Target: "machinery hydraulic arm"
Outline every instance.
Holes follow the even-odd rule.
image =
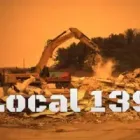
[[[48,61],[49,59],[52,55],[54,50],[60,45],[66,41],[74,37],[84,43],[88,46],[94,50],[98,53],[99,51],[98,46],[89,39],[89,38],[76,28],[69,28],[69,30],[67,31],[65,31],[49,42],[45,47],[41,57],[37,65],[36,66],[36,72],[40,73]]]

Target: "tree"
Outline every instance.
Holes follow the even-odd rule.
[[[80,43],[77,44],[73,43],[68,47],[67,48],[67,49],[62,48],[58,49],[56,58],[54,59],[59,62],[59,67],[67,67],[71,65],[76,66],[74,67],[81,68],[83,66],[84,62],[84,60],[87,54],[91,49],[84,44],[80,42]]]
[[[131,69],[135,67],[140,67],[140,60],[139,62],[140,56],[140,31],[139,31],[135,29],[127,29],[124,33],[116,34],[112,34],[107,37],[103,38],[104,37],[95,37],[91,39],[91,40],[99,46],[100,51],[101,55],[105,58],[114,58],[118,63],[118,70],[123,71],[129,68]],[[59,63],[58,62],[58,66],[61,66],[61,68],[67,67],[72,65],[77,68],[86,68],[89,70],[94,63],[95,61],[95,53],[92,49],[81,42],[80,42],[77,44],[73,43],[65,49],[66,48],[62,48],[58,50],[56,59]]]
[[[136,45],[139,49],[140,47],[137,46],[140,46],[140,30],[136,30],[135,39],[134,38],[135,47]]]
[[[58,61],[58,63],[57,67],[61,67],[60,68],[62,67],[66,67],[68,62],[68,50],[64,48],[60,48],[59,50],[58,48],[56,59],[55,57],[55,61]]]
[[[136,29],[130,29],[132,28],[128,29],[125,31],[125,37],[128,45],[131,45],[133,42],[135,37],[135,33]]]

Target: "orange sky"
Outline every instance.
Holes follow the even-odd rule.
[[[38,62],[46,41],[47,40],[57,36],[59,34],[70,27],[76,27],[85,33],[88,37],[101,36],[107,36],[111,33],[118,33],[123,31],[128,28],[140,28],[140,0],[0,0],[0,67],[7,66],[22,66],[22,61],[25,57],[26,66],[33,66]]]

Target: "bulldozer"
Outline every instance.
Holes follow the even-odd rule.
[[[0,72],[0,82],[1,86],[14,84],[20,80],[24,80],[29,78],[31,75],[35,77],[37,80],[39,84],[41,78],[42,79],[46,82],[49,83],[54,83],[58,86],[55,87],[67,87],[71,81],[71,74],[68,72],[50,72],[48,68],[46,65],[49,59],[50,58],[51,58],[54,51],[58,46],[70,39],[74,37],[74,38],[78,39],[87,46],[94,50],[94,51],[97,55],[99,52],[98,46],[87,37],[86,35],[76,28],[69,28],[69,29],[63,32],[59,35],[53,39],[49,41],[45,47],[44,46],[44,50],[39,60],[39,61],[35,67],[25,69],[21,69],[19,70],[18,68],[13,70],[9,69],[10,70],[3,68]]]

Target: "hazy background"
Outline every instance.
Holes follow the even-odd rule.
[[[23,66],[23,59],[24,57],[27,66],[31,66],[35,65],[38,61],[43,50],[45,42],[49,39],[56,37],[59,34],[70,27],[76,27],[85,33],[88,37],[102,36],[104,37],[109,35],[111,33],[119,33],[129,28],[140,28],[140,0],[0,0],[0,67],[7,66]]]

